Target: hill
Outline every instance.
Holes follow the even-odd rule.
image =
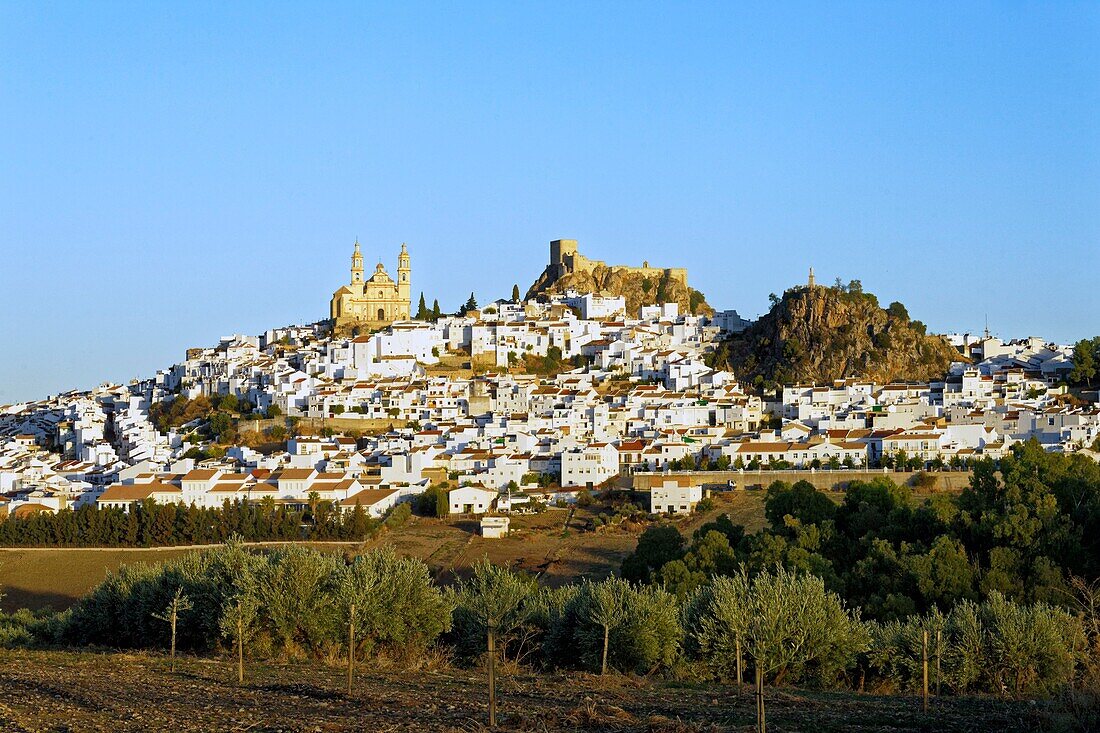
[[[713,313],[713,308],[706,302],[705,295],[666,273],[652,277],[620,268],[598,265],[589,270],[578,270],[555,278],[548,267],[528,290],[528,298],[541,294],[563,293],[571,289],[581,293],[593,293],[625,297],[627,313],[636,315],[640,306],[674,302],[678,303],[682,313],[705,315]]]
[[[715,358],[717,363],[728,365],[742,381],[762,385],[802,382],[826,383],[848,377],[871,379],[881,383],[897,381],[926,381],[943,377],[952,362],[964,359],[943,337],[927,334],[925,324],[911,318],[903,305],[895,302],[883,309],[873,294],[863,292],[857,281],[847,287],[803,286],[790,289],[773,302],[771,310],[742,333],[722,344]]]

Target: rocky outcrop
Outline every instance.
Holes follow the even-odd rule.
[[[648,277],[628,269],[598,265],[592,268],[568,273],[555,278],[552,267],[548,267],[533,284],[526,295],[528,299],[544,294],[561,293],[571,290],[581,293],[592,293],[625,297],[627,313],[636,317],[640,306],[674,302],[679,304],[681,313],[708,315],[713,313],[713,308],[707,304],[702,293],[687,286],[681,280],[667,275]]]
[[[881,383],[896,381],[926,381],[942,378],[953,361],[961,361],[964,357],[941,337],[927,334],[923,323],[910,319],[905,307],[896,302],[883,310],[874,295],[835,287],[804,286],[787,291],[769,312],[736,337],[722,344],[717,361],[727,363],[742,382],[756,384],[806,382],[826,383],[845,377],[865,378]]]

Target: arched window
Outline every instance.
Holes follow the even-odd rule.
[[[378,320],[385,320],[385,312],[383,308],[379,308],[378,311]]]

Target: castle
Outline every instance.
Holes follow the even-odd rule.
[[[409,319],[411,305],[410,260],[406,245],[402,243],[398,258],[397,283],[392,279],[380,261],[369,279],[363,280],[363,258],[357,238],[352,256],[351,281],[334,292],[330,305],[330,316],[337,330],[355,328],[371,330],[384,327],[396,321]]]
[[[603,261],[590,259],[578,252],[578,242],[569,238],[550,241],[550,260],[548,266],[528,294],[528,299],[567,275],[584,272],[590,273],[599,268],[604,268],[610,274],[638,275],[656,282],[665,277],[674,280],[687,287],[687,270],[683,268],[652,268],[646,260],[641,267],[618,265],[609,266]]]

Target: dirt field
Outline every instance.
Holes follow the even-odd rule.
[[[78,598],[104,579],[108,570],[115,570],[123,564],[161,561],[183,554],[186,550],[170,549],[127,550],[119,549],[0,549],[0,589],[5,595],[0,604],[0,608],[7,611],[23,608],[39,609],[48,606],[59,610],[69,607]]]
[[[385,533],[365,547],[389,545],[402,554],[423,558],[441,583],[447,583],[482,558],[538,575],[542,583],[557,586],[583,577],[602,578],[617,570],[625,556],[635,549],[638,534],[613,527],[588,532],[582,529],[591,514],[579,508],[566,531],[567,510],[553,509],[538,515],[514,515],[510,537],[489,541],[479,536],[475,518],[439,520],[413,517],[407,524]],[[129,563],[162,561],[180,555],[188,549],[86,549],[80,548],[0,549],[0,589],[5,595],[0,604],[5,612],[21,608],[39,609],[48,606],[58,610],[67,608],[104,578],[107,572]],[[763,525],[763,492],[737,492],[720,496],[717,508],[706,515],[679,520],[678,525],[686,537],[706,520],[725,512],[752,532]],[[359,543],[336,543],[314,546],[336,552],[359,549]]]
[[[237,687],[234,668],[230,662],[184,658],[175,676],[168,672],[167,660],[162,656],[103,653],[0,651],[0,729],[12,733],[145,731],[183,733],[203,731],[349,733],[353,731],[488,731],[484,676],[477,670],[434,669],[413,672],[381,669],[374,665],[358,678],[353,696],[346,697],[341,667],[248,665],[245,686]],[[752,731],[755,703],[747,689],[739,695],[734,686],[686,685],[631,677],[524,673],[501,676],[498,685],[498,731],[607,731],[659,733],[689,733],[693,731]],[[860,732],[975,731],[1040,731],[1050,727],[1045,705],[976,698],[935,699],[928,714],[922,712],[919,699],[778,689],[766,691],[768,731]]]

